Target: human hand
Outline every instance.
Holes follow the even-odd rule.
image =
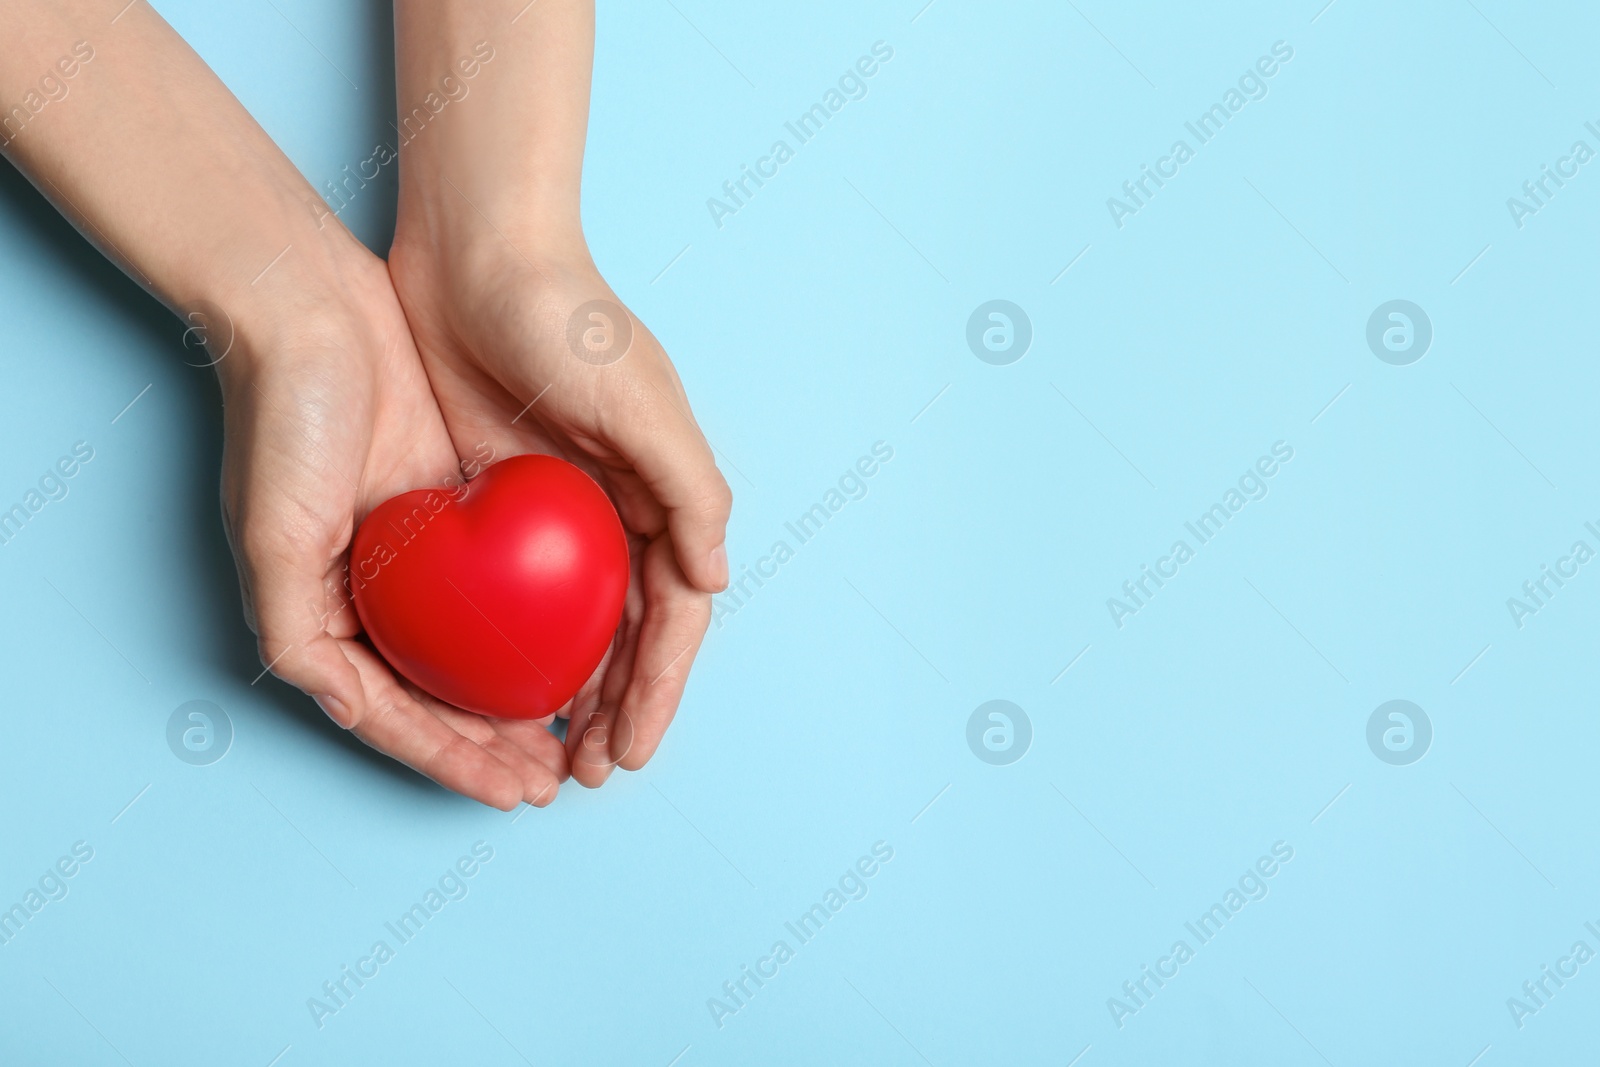
[[[732,499],[672,365],[654,336],[625,310],[598,273],[580,241],[555,252],[547,245],[537,261],[525,257],[463,201],[410,214],[404,199],[390,262],[392,278],[457,454],[472,455],[486,443],[496,457],[533,452],[558,455],[586,469],[612,497],[627,532],[633,571],[621,625],[604,661],[563,712],[570,716],[566,753],[573,777],[585,786],[599,786],[615,765],[638,770],[654,753],[681,700],[693,660],[711,618],[710,594],[726,586],[728,565],[723,540]],[[572,348],[569,335],[609,329],[610,348]],[[603,321],[581,316],[571,332],[568,325],[582,306],[597,307]]]
[[[193,327],[204,324],[225,396],[224,514],[239,565],[246,608],[268,668],[317,697],[332,717],[363,740],[457,791],[502,808],[549,801],[565,771],[565,753],[549,733],[528,724],[491,721],[450,708],[401,683],[356,636],[357,619],[341,597],[340,564],[356,522],[376,503],[398,491],[437,483],[453,473],[456,460],[383,265],[344,229],[291,163],[194,52],[148,5],[130,5],[113,19],[99,0],[9,0],[12,32],[0,49],[0,91],[17,100],[42,69],[74,79],[73,103],[14,137],[8,127],[0,149],[90,238]]]
[[[458,455],[466,456],[486,441],[497,457],[531,451],[560,455],[589,471],[614,500],[629,537],[633,575],[622,621],[609,654],[568,707],[567,755],[574,779],[598,786],[616,765],[635,770],[653,755],[679,703],[711,613],[710,596],[728,583],[728,563],[723,541],[732,499],[671,362],[650,332],[626,311],[595,268],[583,236],[579,203],[594,37],[593,0],[396,0],[397,73],[402,116],[399,214],[390,259],[391,274]],[[580,343],[590,329],[611,339],[593,352]]]
[[[367,743],[455,791],[507,811],[520,803],[549,804],[566,774],[566,757],[557,739],[538,724],[487,718],[451,707],[401,679],[358,637],[359,621],[351,603],[345,559],[356,525],[374,506],[399,492],[458,479],[456,457],[382,262],[363,252],[351,252],[338,277],[303,287],[293,264],[268,282],[275,307],[234,322],[230,350],[214,354],[225,401],[223,513],[239,571],[247,618],[258,636],[261,659],[278,676],[312,695],[331,718]]]

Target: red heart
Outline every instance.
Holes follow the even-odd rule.
[[[359,617],[374,646],[401,675],[440,699],[482,715],[520,719],[545,717],[564,705],[597,668],[617,629],[629,580],[629,548],[614,506],[597,484],[579,468],[556,457],[524,454],[495,463],[464,487],[409,491],[382,503],[360,524],[351,549],[352,588]]]

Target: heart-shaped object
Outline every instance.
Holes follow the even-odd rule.
[[[400,674],[439,699],[479,714],[514,719],[540,718],[556,711],[571,698],[599,665],[618,627],[629,580],[629,545],[612,502],[585,472],[560,458],[523,454],[493,464],[466,486],[405,492],[379,505],[359,526],[351,549],[351,585],[358,614],[373,645]]]

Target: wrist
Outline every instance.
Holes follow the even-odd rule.
[[[306,356],[339,357],[395,328],[394,301],[385,264],[348,237],[354,248],[325,248],[312,241],[280,245],[280,255],[243,283],[215,284],[195,288],[193,297],[175,304],[184,328],[184,346],[196,351],[188,362],[215,367],[227,393],[235,381],[249,381],[259,374]]]
[[[197,348],[200,336],[256,336],[290,316],[308,312],[322,289],[333,293],[364,272],[355,265],[372,260],[221,82],[148,5],[131,6],[113,28],[96,5],[27,0],[26,17],[15,20],[32,35],[17,47],[0,50],[0,83],[36,69],[73,39],[85,40],[75,66],[56,65],[63,74],[73,68],[72,104],[51,111],[49,121],[29,125],[6,145],[6,153],[91,241],[182,317],[198,310],[209,324],[184,342]]]
[[[593,0],[473,0],[395,0],[401,231],[424,239],[460,244],[477,233],[497,231],[530,260],[546,254],[560,259],[583,245],[579,206],[593,40]]]
[[[252,189],[231,189],[224,202],[204,217],[191,216],[167,231],[170,237],[159,249],[146,248],[141,258],[151,262],[150,284],[166,303],[181,314],[200,302],[224,308],[237,317],[264,316],[308,299],[321,288],[336,293],[366,273],[365,267],[379,262],[338,220],[320,197],[295,174],[280,182],[270,182]]]
[[[575,266],[592,264],[576,198],[543,194],[529,182],[492,181],[484,174],[464,180],[454,174],[402,172],[394,242],[396,250],[423,249],[439,260],[440,269],[468,270],[491,266],[504,257],[526,264]]]

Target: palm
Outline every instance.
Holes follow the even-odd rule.
[[[224,374],[229,424],[224,484],[225,509],[241,568],[248,611],[261,638],[263,659],[280,675],[313,693],[360,692],[360,700],[324,703],[333,717],[369,744],[459,792],[502,808],[524,800],[547,803],[566,767],[556,740],[534,724],[484,719],[439,702],[400,680],[358,636],[359,621],[347,598],[345,559],[355,526],[374,506],[400,491],[441,483],[457,468],[454,451],[392,295],[349,340],[276,352],[271,374]]]
[[[625,753],[611,753],[610,735],[635,665],[639,634],[644,617],[643,562],[652,537],[624,519],[631,570],[629,588],[618,629],[602,661],[569,704],[556,713],[571,720],[568,739],[569,761],[580,755],[588,765],[610,766]],[[554,455],[569,460],[586,471],[615,499],[618,475],[595,459],[558,428],[550,428],[524,414],[493,456],[535,453]],[[467,413],[499,401],[492,395],[439,401],[447,426],[475,425]],[[520,412],[505,405],[499,409],[507,426]],[[588,729],[599,730],[584,741]],[[592,774],[582,773],[579,779],[592,779]]]
[[[575,358],[568,349],[565,325],[569,310],[597,296],[614,301],[599,275],[511,269],[488,287],[461,286],[453,294],[430,269],[416,270],[398,253],[390,264],[443,419],[458,455],[497,458],[532,452],[556,455],[582,467],[611,495],[629,539],[632,578],[619,629],[600,666],[561,713],[570,717],[566,751],[573,775],[584,785],[600,785],[614,765],[636,766],[652,752],[678,703],[689,662],[704,632],[708,598],[689,587],[675,559],[665,506],[634,464],[617,426],[643,410],[692,423],[678,379],[652,336],[636,323],[628,356],[616,363],[598,366]]]

